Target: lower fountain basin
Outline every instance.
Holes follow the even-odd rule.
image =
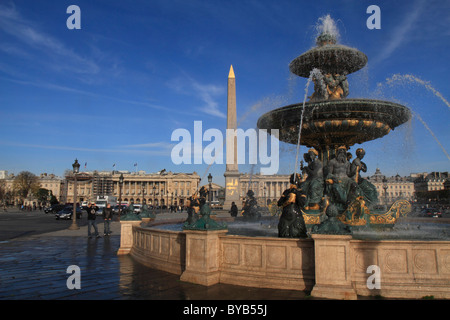
[[[410,240],[433,241],[450,241],[450,220],[440,223],[430,219],[428,220],[417,221],[413,219],[405,218],[400,218],[398,222],[393,227],[379,228],[368,226],[357,228],[353,228],[353,239],[364,240]],[[234,222],[228,222],[228,235],[244,236],[251,237],[269,237],[278,238],[278,217],[266,217],[258,221],[250,222],[237,220]],[[156,225],[150,228],[171,231],[181,231],[183,223],[174,223],[172,224],[166,224]],[[308,225],[308,230],[312,227]]]
[[[279,140],[297,145],[300,120],[303,113],[302,131],[300,144],[321,149],[326,146],[351,145],[376,139],[382,137],[400,125],[411,119],[411,111],[406,107],[396,103],[381,100],[361,99],[343,99],[341,100],[331,100],[306,102],[303,112],[303,103],[293,104],[267,112],[259,118],[257,125],[259,129],[279,129]]]

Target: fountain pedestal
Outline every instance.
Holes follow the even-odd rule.
[[[118,255],[129,254],[133,246],[133,227],[136,226],[140,226],[142,222],[141,220],[122,220],[121,222],[120,220],[121,226],[121,230],[120,247],[117,253]]]
[[[314,234],[311,235],[314,240],[315,260],[315,285],[310,295],[314,297],[333,299],[341,299],[352,300],[357,299],[356,292],[352,286],[351,277],[350,245],[351,235]]]
[[[220,277],[220,245],[219,236],[224,235],[229,231],[225,229],[226,230],[207,230],[203,231],[191,230],[186,230],[182,231],[186,234],[186,255],[185,270],[181,275],[180,280],[207,286],[219,283]]]

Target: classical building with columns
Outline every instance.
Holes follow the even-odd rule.
[[[241,204],[244,199],[249,189],[253,191],[258,202],[258,206],[264,206],[274,201],[278,201],[284,191],[290,187],[289,179],[291,175],[270,175],[252,174],[244,173],[246,174],[241,174],[239,183],[240,187],[240,196]]]
[[[133,172],[125,171],[107,171],[99,172],[96,171],[92,172],[82,172],[77,175],[77,197],[79,202],[88,201],[95,201],[98,196],[103,196],[107,195],[119,198],[120,189],[121,189],[121,196],[123,202],[145,203],[149,205],[163,206],[168,205],[184,205],[187,198],[191,196],[197,189],[200,181],[200,177],[196,172],[190,173],[175,173],[171,172],[155,173],[147,173],[144,171]],[[67,176],[64,191],[64,202],[73,202],[73,191],[74,181],[73,176]],[[119,179],[122,173],[124,180],[122,188],[120,188]]]

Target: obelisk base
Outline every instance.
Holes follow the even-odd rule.
[[[230,210],[232,202],[234,202],[238,207],[240,204],[240,182],[239,184],[241,174],[237,171],[227,171],[224,173],[225,181],[225,199],[223,207],[224,210]]]

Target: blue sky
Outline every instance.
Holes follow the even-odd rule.
[[[36,173],[46,172],[61,175],[78,158],[83,170],[113,170],[136,170],[155,172],[164,168],[175,172],[196,172],[205,176],[208,164],[174,165],[171,159],[171,134],[175,129],[184,128],[193,133],[194,121],[202,121],[204,130],[211,128],[226,129],[227,79],[229,69],[232,64],[236,75],[238,120],[240,128],[255,128],[258,117],[269,110],[302,101],[307,80],[290,74],[288,67],[291,60],[314,46],[318,18],[328,14],[336,21],[342,44],[357,48],[368,56],[369,62],[365,68],[349,76],[350,97],[382,98],[406,104],[417,116],[385,137],[364,144],[368,174],[374,174],[376,166],[389,175],[408,175],[413,172],[450,171],[450,142],[449,124],[450,74],[448,69],[450,54],[450,3],[444,0],[386,1],[267,1],[201,0],[119,1],[109,0],[83,1],[20,1],[6,0],[0,3],[0,169],[15,173],[26,170]],[[292,172],[295,161],[295,147],[282,144],[281,149],[281,163],[279,173],[286,174]],[[370,30],[366,27],[367,7],[374,4],[381,8],[381,30]],[[66,8],[73,3],[81,8],[81,30],[68,30]],[[223,184],[225,166],[213,164],[210,169],[216,183]],[[243,165],[240,170],[249,172],[252,167]],[[306,152],[306,147],[302,147],[300,153]]]

